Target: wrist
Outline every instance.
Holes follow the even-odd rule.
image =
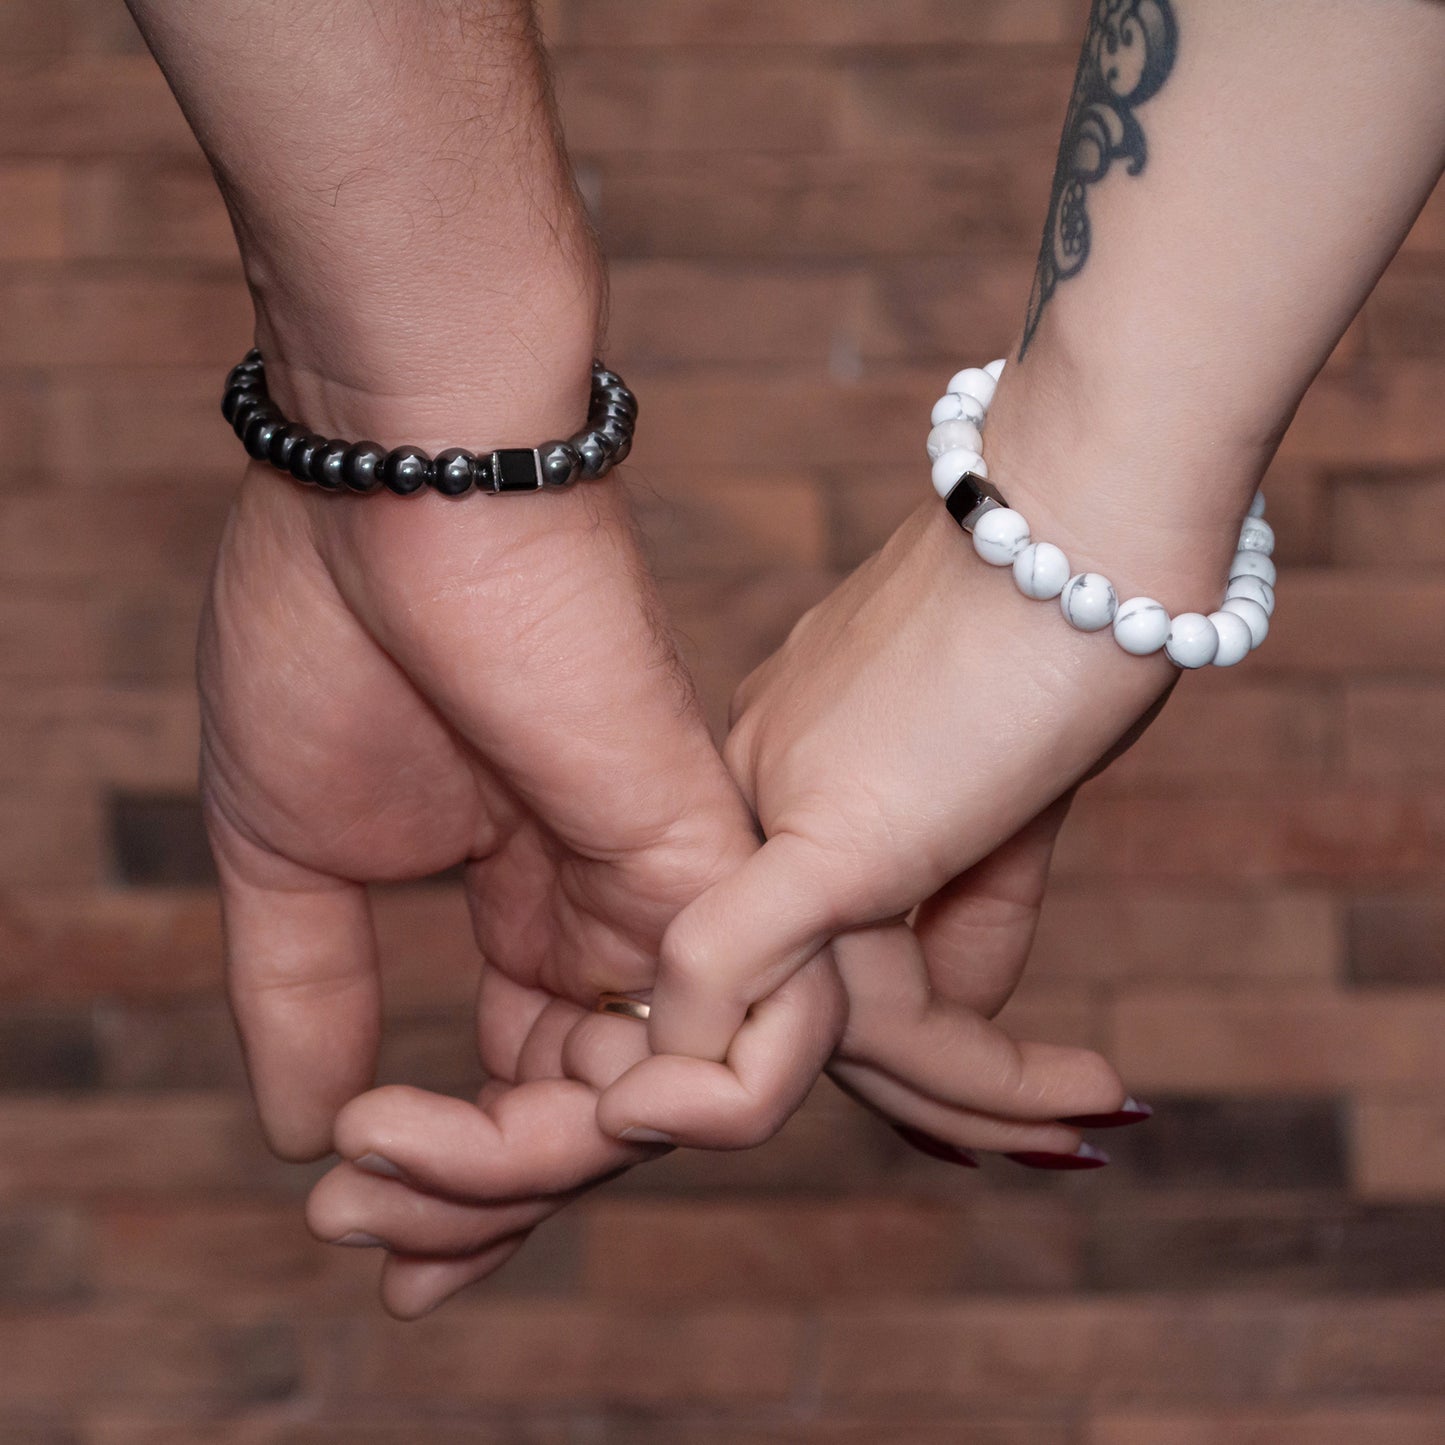
[[[1068,554],[1073,572],[1097,571],[1112,578],[1125,595],[1157,597],[1172,612],[1213,609],[1237,545],[1240,525],[1273,450],[1273,442],[1219,419],[1219,411],[1181,384],[1176,393],[1078,365],[1058,346],[1032,351],[1025,366],[1008,363],[989,413],[984,445],[990,480],[1029,521],[1034,540],[1053,542]]]

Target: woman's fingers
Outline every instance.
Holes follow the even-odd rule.
[[[920,940],[907,927],[895,925],[846,933],[833,940],[833,951],[850,1000],[848,1028],[839,1055],[845,1063],[862,1063],[890,1075],[941,1103],[1015,1120],[1046,1121],[1072,1115],[1109,1113],[1118,1109],[1128,1095],[1114,1070],[1103,1058],[1089,1050],[1015,1040],[972,1008],[934,993],[929,986]]]
[[[1075,1154],[1082,1138],[1078,1129],[1056,1122],[1028,1122],[997,1117],[943,1103],[868,1065],[838,1061],[829,1067],[829,1074],[845,1091],[887,1119],[893,1126],[909,1129],[957,1149],[1004,1153]]]
[[[845,923],[848,907],[862,904],[838,877],[839,865],[799,835],[779,833],[681,911],[663,936],[648,1033],[654,1052],[723,1061],[751,1006],[775,991],[823,947],[829,937]]]
[[[424,1193],[400,1181],[381,1177],[344,1162],[327,1173],[312,1190],[306,1209],[307,1225],[320,1241],[333,1244],[382,1247],[397,1253],[467,1257],[539,1224],[575,1197],[575,1192],[496,1203],[469,1203]]]
[[[844,1003],[830,959],[823,955],[753,1007],[734,1038],[725,1063],[673,1055],[644,1057],[602,1094],[597,1117],[603,1130],[620,1138],[714,1149],[748,1148],[763,1142],[777,1132],[802,1102],[835,1047],[844,1023]]]
[[[217,867],[224,920],[227,985],[265,1135],[280,1156],[299,1161],[322,1157],[331,1147],[333,1122],[342,1106],[371,1085],[380,1035],[381,1003],[376,944],[366,891],[361,885],[315,872],[256,845],[213,807],[207,821]]]
[[[510,1259],[529,1238],[529,1230],[499,1241],[471,1256],[459,1259],[388,1255],[382,1267],[381,1296],[384,1307],[397,1319],[407,1321],[420,1318],[460,1291],[492,1274]]]
[[[606,1135],[597,1125],[597,1093],[583,1084],[563,1078],[521,1084],[505,1090],[484,1110],[470,1103],[399,1085],[371,1091],[345,1106],[336,1123],[336,1151],[363,1170],[411,1182],[424,1190],[466,1200],[502,1201],[570,1191],[656,1152]]]

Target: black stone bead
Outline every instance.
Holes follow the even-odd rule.
[[[387,488],[398,495],[410,495],[426,485],[430,471],[430,460],[425,452],[413,446],[403,446],[394,449],[388,453],[382,467],[382,478]]]
[[[342,440],[334,439],[328,441],[315,453],[310,465],[311,476],[318,486],[330,491],[340,490],[344,479],[344,464],[349,444]]]
[[[632,448],[633,440],[631,432],[625,432],[616,437],[612,447],[611,464],[615,466],[626,460]]]
[[[236,425],[236,417],[243,407],[257,404],[266,399],[266,392],[254,386],[228,388],[223,397],[221,411],[227,422]]]
[[[272,407],[267,411],[258,411],[246,426],[242,439],[246,451],[254,460],[267,461],[273,439],[287,424],[284,417]]]
[[[313,465],[317,455],[326,443],[326,439],[313,433],[305,432],[294,441],[289,457],[288,470],[295,479],[302,482],[314,482]]]
[[[543,484],[544,479],[539,466],[538,453],[532,448],[507,448],[496,451],[492,456],[493,475],[491,481],[491,489],[496,493],[537,491]]]
[[[341,471],[342,479],[346,487],[353,491],[363,494],[373,492],[382,485],[381,469],[387,455],[386,449],[373,441],[365,440],[353,444],[346,449]]]
[[[263,385],[264,366],[259,352],[253,350],[228,373],[225,384],[225,390],[234,389],[244,384],[254,386]]]
[[[611,450],[603,434],[595,430],[590,430],[572,438],[570,443],[577,451],[581,461],[581,476],[588,480],[599,478],[611,463]]]
[[[298,441],[310,435],[308,428],[296,423],[286,423],[273,434],[268,448],[266,460],[273,466],[281,470],[289,470],[291,454]]]
[[[613,386],[621,386],[625,385],[621,377],[615,372],[596,362],[592,374],[592,381],[594,390]]]
[[[604,405],[609,409],[617,409],[625,411],[635,417],[637,413],[637,404],[635,395],[625,386],[610,386],[601,389],[598,394]]]
[[[631,433],[635,426],[635,418],[627,411],[609,404],[601,410],[597,425],[604,428],[609,428],[614,431]]]
[[[232,426],[238,437],[244,437],[245,430],[257,415],[280,415],[266,394],[252,394],[238,406],[232,419]]]
[[[476,459],[473,454],[463,448],[448,448],[434,458],[430,485],[442,495],[457,496],[467,492],[472,486],[476,478]]]
[[[555,441],[544,444],[539,450],[544,484],[552,486],[568,486],[576,480],[581,466],[581,459],[575,447],[565,441]]]

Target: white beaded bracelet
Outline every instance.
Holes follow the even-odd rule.
[[[1149,597],[1132,597],[1120,603],[1113,585],[1099,573],[1073,573],[1067,557],[1057,545],[1032,540],[1029,524],[990,483],[982,454],[984,422],[1005,363],[999,359],[982,368],[967,368],[953,375],[945,395],[934,405],[927,447],[935,489],[958,524],[971,534],[975,552],[990,565],[1011,567],[1018,590],[1035,601],[1058,598],[1064,618],[1078,630],[1092,632],[1111,626],[1115,640],[1126,652],[1143,657],[1163,649],[1178,667],[1233,666],[1266,639],[1275,604],[1274,532],[1264,517],[1264,494],[1257,493],[1243,525],[1221,608],[1211,613],[1185,612],[1171,618],[1164,605]]]

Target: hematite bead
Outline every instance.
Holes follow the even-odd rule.
[[[622,378],[615,372],[598,363],[593,366],[592,381],[594,389],[600,389],[608,387],[619,387],[625,385]]]
[[[637,413],[637,403],[634,394],[624,386],[610,386],[600,389],[600,398],[607,409],[624,411],[635,418]]]
[[[235,426],[235,419],[243,406],[259,404],[265,397],[265,392],[253,386],[228,389],[223,397],[221,411],[227,422]]]
[[[236,389],[258,389],[264,386],[264,370],[259,358],[253,362],[248,358],[237,365],[228,373],[224,389],[228,391]]]
[[[538,448],[544,483],[551,486],[567,486],[575,481],[581,468],[581,460],[575,446],[563,441],[552,441]]]
[[[272,408],[254,414],[245,429],[242,439],[246,451],[254,460],[267,461],[273,438],[288,424],[279,412]]]
[[[387,488],[397,495],[408,495],[414,493],[427,483],[430,470],[430,459],[424,451],[412,446],[403,446],[394,449],[388,453],[382,467],[382,478]]]
[[[257,394],[252,393],[236,409],[232,421],[232,426],[238,437],[244,437],[245,431],[252,419],[259,415],[280,415],[265,393]]]
[[[581,475],[588,480],[599,478],[611,463],[612,449],[604,435],[596,430],[590,430],[570,439],[570,444],[576,449],[581,461]]]
[[[346,449],[341,468],[342,479],[346,487],[353,491],[363,494],[373,492],[382,485],[381,468],[387,456],[386,449],[373,441],[365,440],[353,444]]]
[[[318,486],[331,491],[340,489],[343,484],[344,463],[349,444],[343,440],[334,439],[326,442],[313,456],[310,467],[311,476]]]
[[[476,459],[472,453],[463,448],[450,448],[438,454],[434,460],[430,484],[437,492],[450,496],[461,495],[470,489],[476,477]]]
[[[266,459],[275,467],[281,470],[289,470],[291,454],[297,442],[311,434],[306,427],[295,423],[287,423],[274,433],[269,444]]]
[[[295,440],[290,452],[288,470],[295,479],[302,482],[314,482],[313,466],[316,456],[325,444],[326,439],[312,432],[305,432]]]

